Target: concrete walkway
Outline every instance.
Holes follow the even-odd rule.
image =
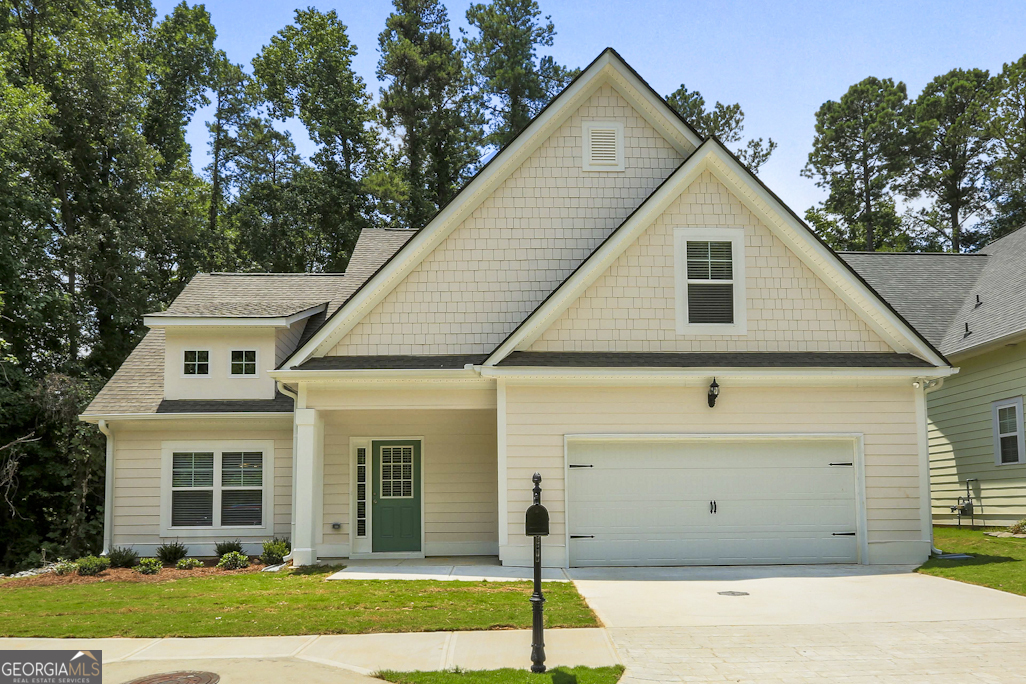
[[[571,569],[575,584],[607,628],[628,671],[620,684],[706,682],[774,683],[839,682],[846,684],[933,684],[1026,682],[1026,660],[1018,656],[1026,637],[1026,597],[911,572],[912,567],[820,566],[776,566],[772,567]]]
[[[508,567],[501,566],[497,556],[453,556],[449,557],[433,557],[422,559],[393,559],[345,560],[346,568],[326,578],[332,580],[356,579],[361,580],[440,580],[487,581],[496,582],[533,580],[532,568]],[[544,568],[543,581],[570,581],[565,571],[558,568]]]
[[[433,671],[457,667],[465,669],[526,668],[530,666],[530,630],[485,631],[386,634],[258,637],[135,639],[42,639],[18,638],[0,639],[0,649],[59,649],[102,650],[104,665],[133,664],[132,671],[150,670],[144,674],[168,671],[162,668],[169,664],[176,670],[200,668],[192,661],[222,662],[216,673],[228,667],[225,661],[301,661],[366,675],[385,669],[404,671],[420,670]],[[546,648],[549,666],[605,666],[620,663],[606,629],[585,629],[554,629],[546,631]]]

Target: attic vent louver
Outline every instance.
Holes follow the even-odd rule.
[[[624,128],[621,122],[584,122],[583,127],[583,171],[624,171]]]

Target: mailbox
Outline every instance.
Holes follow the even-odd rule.
[[[549,536],[549,515],[547,509],[539,503],[531,505],[527,510],[526,515],[526,530],[525,534],[528,536]]]

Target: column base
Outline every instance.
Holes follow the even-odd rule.
[[[299,567],[313,565],[317,563],[317,556],[316,549],[310,548],[294,548],[292,551],[292,561],[293,567]]]

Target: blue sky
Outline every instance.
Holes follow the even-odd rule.
[[[745,134],[773,138],[780,145],[759,176],[800,215],[824,194],[800,174],[813,140],[815,112],[824,101],[838,98],[852,84],[870,75],[905,81],[913,98],[932,78],[951,69],[978,67],[995,71],[1026,53],[1026,5],[1023,0],[902,2],[892,1],[755,2],[638,0],[619,2],[539,0],[543,13],[550,14],[558,32],[550,53],[563,65],[584,66],[607,46],[612,46],[661,94],[672,92],[682,83],[700,91],[708,102],[740,103],[745,113]],[[211,0],[206,3],[218,32],[218,45],[232,60],[247,65],[278,29],[291,22],[294,8],[309,4],[269,0]],[[335,9],[349,29],[350,38],[360,51],[354,65],[376,95],[377,37],[392,6],[388,0],[308,3],[322,10]],[[206,165],[206,121],[209,111],[199,111],[188,132],[196,168]],[[466,26],[464,15],[471,2],[451,0],[447,4],[454,31]],[[302,154],[307,155],[313,150],[299,125],[289,124]],[[155,0],[159,13],[169,12],[177,0]]]

